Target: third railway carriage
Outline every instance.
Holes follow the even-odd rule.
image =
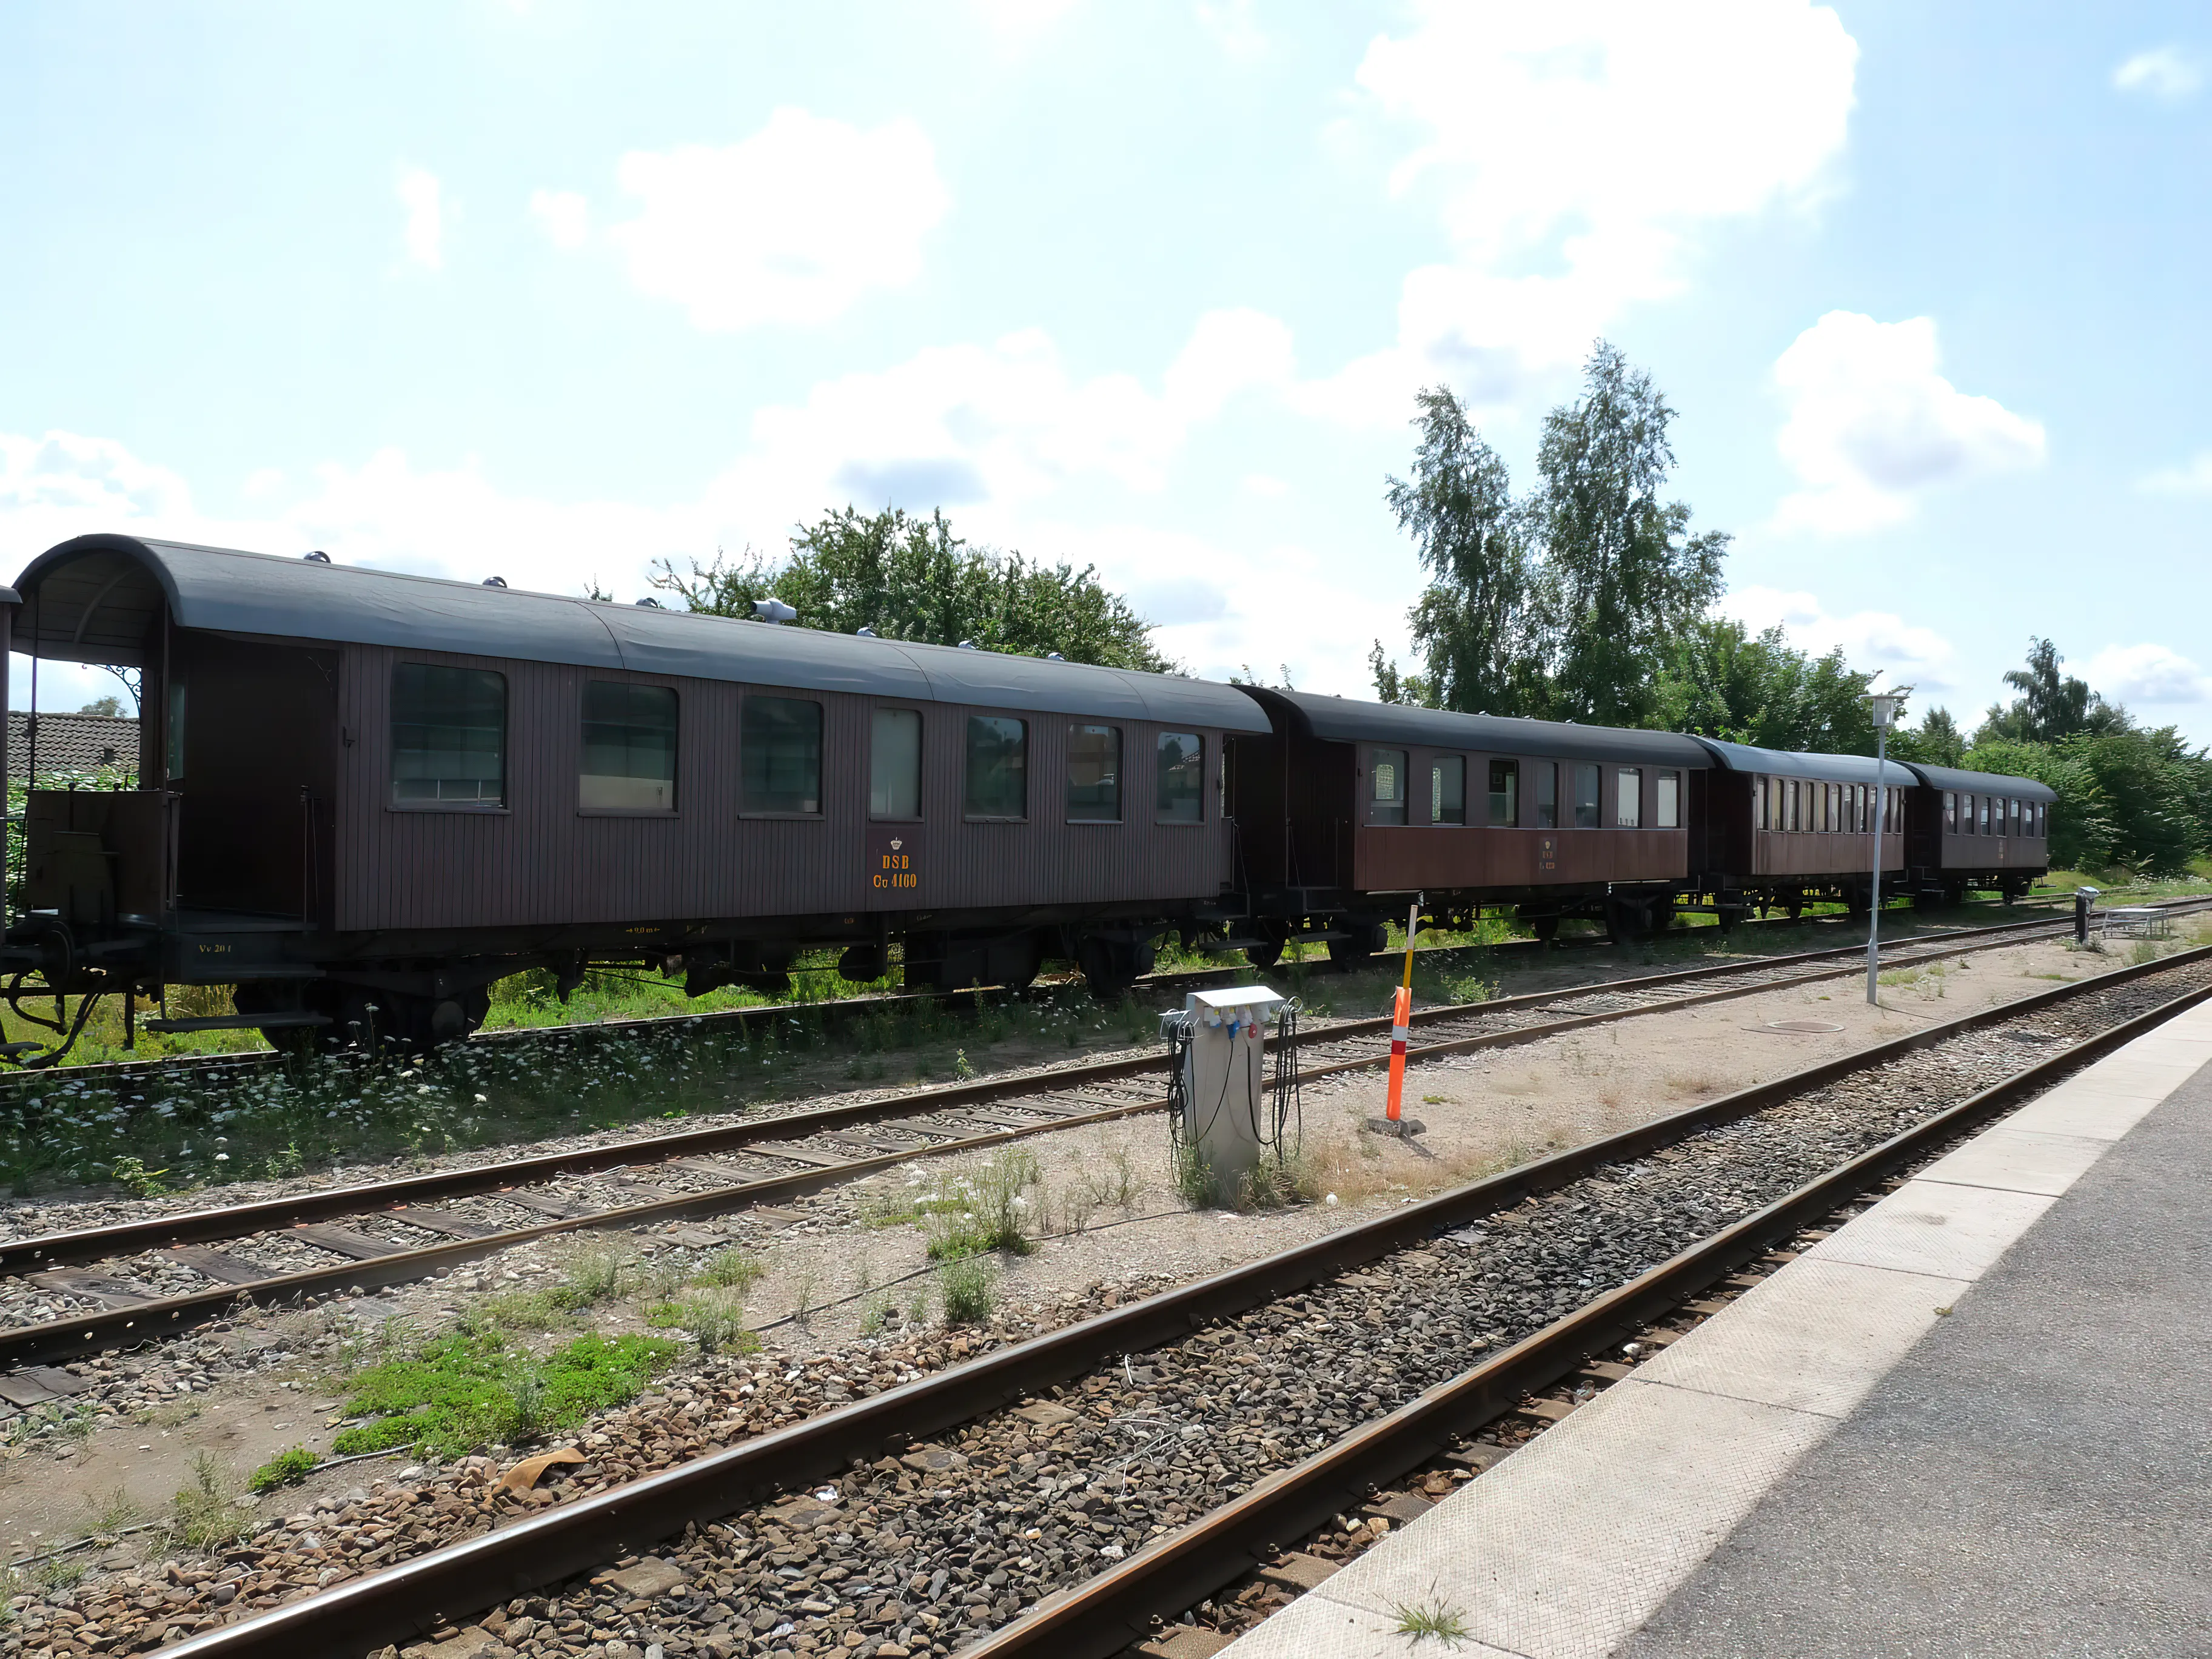
[[[2049,813],[2057,794],[2047,786],[2029,779],[1915,763],[1907,763],[1918,786],[1909,793],[1905,821],[1907,878],[1914,895],[1924,902],[1958,903],[1969,890],[1996,890],[2009,903],[2049,871]]]
[[[179,981],[234,984],[241,1021],[278,1037],[385,1029],[424,1042],[465,1032],[483,1018],[491,980],[533,966],[574,984],[589,962],[643,962],[683,975],[695,992],[732,981],[775,987],[801,947],[841,946],[849,977],[874,978],[900,941],[911,984],[1024,983],[1046,955],[1072,957],[1108,992],[1133,981],[1163,930],[1217,913],[1231,866],[1231,830],[1218,807],[1224,738],[1267,729],[1261,712],[1236,689],[1200,681],[593,601],[123,536],[87,535],[35,559],[0,612],[23,653],[117,667],[143,677],[137,789],[31,791],[26,817],[27,908],[9,935],[5,965],[71,992],[142,990]]]
[[[1271,717],[1269,732],[1233,738],[1228,793],[1255,960],[1267,966],[1291,939],[1322,939],[1340,958],[1380,949],[1382,926],[1417,892],[1439,922],[1464,921],[1479,905],[1511,905],[1545,938],[1568,915],[1601,919],[1619,933],[1662,926],[1690,872],[1686,807],[1695,778],[1714,764],[1705,748],[1678,734],[1456,713],[1250,686],[1245,689]]]
[[[1899,762],[1881,765],[1869,757],[1781,751],[1707,738],[1695,738],[1717,764],[1692,776],[1689,815],[1692,892],[1711,901],[1724,927],[1753,908],[1781,908],[1795,917],[1808,902],[1843,900],[1854,915],[1864,910],[1873,880],[1875,837],[1880,823],[1884,892],[1895,891],[1905,874],[1907,797],[1919,780]]]

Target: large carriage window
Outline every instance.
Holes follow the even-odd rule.
[[[1535,827],[1541,829],[1556,829],[1559,825],[1558,802],[1558,763],[1551,762],[1533,763],[1530,769],[1535,812]]]
[[[2016,836],[2021,834],[2021,802],[2015,799],[2008,802],[2008,833]]]
[[[1005,717],[969,716],[967,726],[964,811],[968,818],[1018,820],[1026,818],[1026,722]]]
[[[1518,823],[1518,766],[1516,762],[1494,759],[1489,763],[1488,822],[1492,827],[1513,827]]]
[[[1958,826],[1958,797],[1956,792],[1948,791],[1943,793],[1943,823],[1946,833],[1955,833]]]
[[[1445,757],[1432,760],[1431,786],[1431,823],[1441,825],[1464,825],[1467,821],[1465,791],[1465,759],[1458,757]]]
[[[1984,796],[1979,798],[1978,807],[1978,833],[1986,836],[1990,834],[1990,798]]]
[[[1784,781],[1784,796],[1787,810],[1785,821],[1779,826],[1786,830],[1795,832],[1802,829],[1802,801],[1804,789],[1798,781],[1792,779]]]
[[[392,797],[395,805],[450,805],[495,806],[504,805],[505,677],[496,672],[403,662],[394,666],[392,699]]]
[[[585,684],[582,708],[583,762],[580,775],[579,804],[586,811],[673,811],[677,753],[678,695],[670,688],[591,680]]]
[[[1404,824],[1407,821],[1407,751],[1379,749],[1370,752],[1371,822],[1377,824]]]
[[[1616,802],[1616,827],[1636,828],[1641,825],[1641,769],[1622,768],[1617,772]]]
[[[1601,768],[1593,763],[1575,763],[1573,767],[1573,793],[1574,828],[1600,828],[1601,795]]]
[[[921,717],[916,710],[879,708],[872,712],[872,726],[870,816],[877,819],[914,820],[921,817],[920,785]]]
[[[1121,730],[1109,726],[1073,725],[1068,728],[1066,790],[1066,816],[1068,822],[1112,823],[1121,817],[1120,788]]]
[[[2038,838],[2047,838],[2047,822],[2048,803],[2039,803],[2036,807],[2036,826],[2034,833]]]
[[[1767,780],[1763,777],[1753,777],[1751,783],[1753,826],[1755,830],[1765,830],[1767,827]]]
[[[1163,732],[1158,735],[1156,745],[1156,821],[1165,823],[1199,823],[1203,821],[1204,742],[1198,734]]]
[[[1680,828],[1680,774],[1673,771],[1661,771],[1656,777],[1656,828],[1672,829]]]
[[[822,705],[811,700],[748,696],[744,702],[740,738],[744,811],[755,813],[818,814],[821,811]]]

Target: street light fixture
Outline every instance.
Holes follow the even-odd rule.
[[[1877,768],[1867,962],[1867,1000],[1870,1006],[1878,1006],[1879,921],[1884,836],[1888,813],[1885,780],[1887,731],[1893,725],[1903,698],[1893,694],[1869,694],[1868,698],[1872,721],[1877,735]]]

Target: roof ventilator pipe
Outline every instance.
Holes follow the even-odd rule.
[[[752,600],[752,610],[755,619],[778,625],[795,621],[798,614],[793,607],[775,598]]]

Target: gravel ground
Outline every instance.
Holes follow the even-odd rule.
[[[487,1652],[552,1656],[615,1643],[662,1654],[945,1653],[1172,1528],[1856,1152],[2033,1060],[2212,977],[2201,963],[1968,1035],[1583,1181],[1065,1387],[825,1487],[690,1532],[645,1561],[623,1562],[497,1611],[479,1625]],[[580,1437],[586,1462],[560,1469],[531,1498],[493,1492],[499,1467],[483,1458],[331,1494],[217,1557],[125,1571],[20,1604],[0,1652],[59,1655],[137,1650],[497,1524],[498,1517],[605,1488],[1018,1339],[1128,1293],[1120,1286],[1080,1304],[1007,1317],[988,1330],[859,1340],[803,1363],[769,1357],[695,1364]]]

